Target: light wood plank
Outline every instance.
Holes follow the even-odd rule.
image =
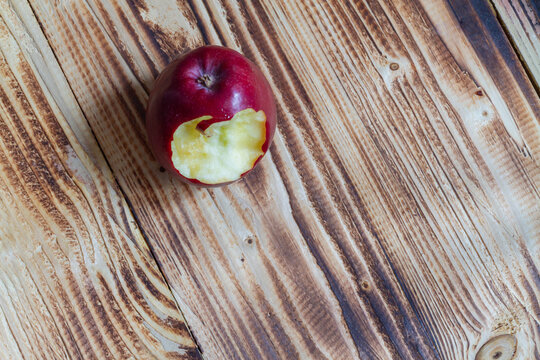
[[[182,316],[112,175],[87,124],[70,91],[43,34],[29,32],[27,25],[38,31],[39,27],[28,4],[18,3],[17,11],[23,11],[24,20],[19,17],[10,3],[0,0],[0,209],[0,351],[0,358],[5,359],[199,359],[198,352]],[[85,140],[82,144],[78,142],[73,129]],[[55,91],[60,102],[55,101],[50,91]]]
[[[540,146],[539,101],[507,42],[498,40],[504,34],[484,1],[411,1],[370,0],[348,1],[220,1],[94,0],[61,2],[29,0],[32,7],[123,191],[127,195],[177,299],[207,358],[480,359],[493,357],[485,343],[510,345],[501,356],[510,358],[516,340],[515,360],[540,357],[539,288],[540,230],[539,161]],[[159,171],[147,148],[143,128],[144,109],[153,78],[171,58],[203,43],[217,43],[236,48],[258,63],[273,86],[279,105],[279,130],[270,154],[246,180],[225,188],[208,190],[186,187]]]

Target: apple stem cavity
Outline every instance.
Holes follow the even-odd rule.
[[[196,79],[196,82],[209,89],[213,82],[211,77],[209,75],[205,74],[203,75],[202,75]]]

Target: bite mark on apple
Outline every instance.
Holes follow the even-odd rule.
[[[229,120],[211,123],[212,116],[203,116],[183,123],[175,130],[171,144],[172,163],[181,175],[189,179],[194,179],[205,184],[216,184],[238,180],[245,173],[253,168],[257,161],[264,153],[262,148],[266,140],[266,116],[263,110],[257,111],[249,107],[237,113]],[[199,124],[206,121],[211,124],[202,129]]]

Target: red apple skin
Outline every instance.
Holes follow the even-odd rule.
[[[171,142],[175,131],[182,123],[204,116],[211,115],[212,119],[200,122],[198,127],[204,130],[213,123],[230,120],[235,114],[248,108],[264,112],[266,116],[266,138],[262,148],[263,154],[255,162],[253,168],[240,176],[243,177],[254,168],[268,150],[276,128],[276,104],[269,83],[257,66],[241,54],[231,49],[219,46],[204,46],[194,50],[175,60],[166,67],[158,77],[150,94],[146,115],[146,126],[150,148],[160,164],[183,181],[197,186],[212,187],[228,184],[206,184],[194,179],[190,179],[181,175],[172,162]],[[205,75],[210,80],[205,85]]]

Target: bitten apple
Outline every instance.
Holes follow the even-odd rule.
[[[236,181],[252,170],[268,150],[274,134],[276,125],[276,106],[270,86],[261,71],[248,59],[236,51],[218,46],[204,46],[192,51],[169,64],[159,76],[150,95],[146,116],[146,127],[150,146],[156,158],[164,168],[179,176],[183,181],[201,186],[218,186]]]

